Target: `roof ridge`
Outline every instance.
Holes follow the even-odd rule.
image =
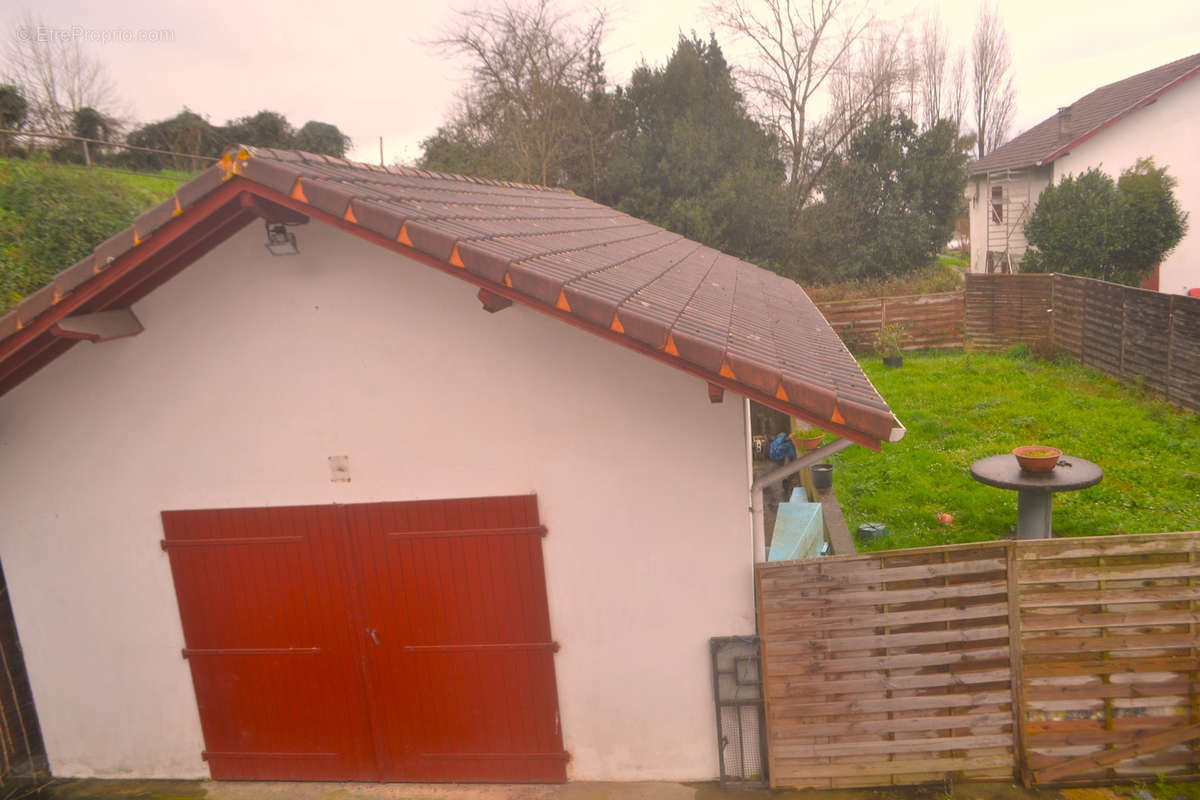
[[[977,175],[997,169],[1011,169],[1044,166],[1072,148],[1145,106],[1166,92],[1200,73],[1200,53],[1195,53],[1100,86],[1088,92],[994,150],[968,165],[969,173]],[[1074,123],[1081,126],[1077,132],[1068,130],[1065,136],[1059,129],[1063,109],[1068,110]]]
[[[1155,67],[1141,71],[1135,74],[1098,87],[1077,99],[1076,103],[1096,93],[1128,81],[1133,81],[1154,72],[1171,68],[1193,59],[1197,62],[1193,69],[1200,68],[1200,53],[1195,53]],[[1177,76],[1166,81],[1154,90],[1160,89],[1182,76]]]
[[[266,157],[274,160],[297,161],[304,163],[313,163],[336,164],[369,172],[385,172],[402,176],[452,180],[468,183],[552,192],[575,195],[573,191],[564,187],[557,187],[488,178],[481,178],[399,165],[383,166],[345,158],[312,153],[296,149],[270,148],[247,145],[235,144],[227,148],[224,153],[235,156],[240,152],[244,152],[251,157]],[[289,154],[298,158],[279,158],[275,154]]]

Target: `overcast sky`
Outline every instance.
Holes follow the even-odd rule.
[[[311,119],[334,123],[354,139],[353,157],[377,162],[382,135],[386,161],[411,161],[419,154],[418,141],[433,132],[452,107],[457,89],[468,76],[454,59],[428,43],[455,23],[453,10],[489,1],[455,3],[365,0],[346,5],[289,0],[255,0],[249,3],[185,3],[168,0],[42,0],[27,5],[46,25],[86,37],[118,87],[123,113],[137,121],[153,121],[175,114],[185,105],[219,123],[266,108],[282,112],[297,126]],[[1017,94],[1016,135],[1094,88],[1200,51],[1200,3],[1196,0],[1142,0],[1136,3],[1095,0],[1000,0],[998,7],[1010,38]],[[712,26],[705,12],[706,0],[614,0],[603,5],[609,17],[605,56],[609,83],[624,83],[637,63],[661,64],[667,59],[680,32],[706,35]],[[912,18],[936,9],[949,31],[952,44],[967,44],[979,4],[973,0],[940,3],[918,0],[877,0],[872,6],[877,16],[888,19]],[[0,11],[6,30],[14,32],[24,10],[19,0]],[[717,31],[728,58],[736,67],[740,49]],[[575,1],[582,15],[598,6]]]

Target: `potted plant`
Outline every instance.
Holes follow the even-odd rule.
[[[881,327],[874,337],[874,348],[876,353],[881,356],[885,365],[894,368],[902,367],[903,359],[901,352],[901,344],[904,332],[904,326],[898,323],[893,323]]]
[[[819,447],[823,440],[825,432],[819,429],[813,428],[804,430],[800,430],[793,432],[792,437],[797,444],[799,449],[809,451],[814,450]]]
[[[1060,449],[1046,446],[1032,445],[1017,447],[1012,451],[1022,469],[1029,472],[1041,473],[1053,471],[1063,453]]]

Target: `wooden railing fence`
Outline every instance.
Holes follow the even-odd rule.
[[[1200,777],[1200,561],[1200,532],[980,543],[762,564],[756,569],[771,786],[821,788],[897,785],[960,779],[1008,779],[1017,774],[1027,783],[1085,784],[1157,776]]]
[[[962,347],[964,342],[964,292],[958,292],[825,302],[817,305],[829,323],[853,351],[870,350],[874,336],[884,324],[901,324],[904,328],[902,349],[911,350]]]

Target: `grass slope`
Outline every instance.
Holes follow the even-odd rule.
[[[1033,358],[1024,347],[1003,354],[957,353],[906,355],[902,369],[885,369],[878,358],[860,359],[867,373],[909,432],[905,439],[876,453],[853,447],[835,456],[835,485],[852,531],[866,521],[884,522],[890,536],[863,549],[889,549],[994,539],[1009,536],[1016,526],[1016,493],[984,486],[971,479],[968,466],[976,459],[1008,451],[1021,444],[1047,444],[1099,464],[1106,472],[1101,484],[1083,491],[1055,494],[1053,522],[1055,537],[1200,530],[1200,417],[1175,410],[1076,363],[1052,364]],[[940,511],[954,515],[954,525],[944,527],[935,517]]]
[[[169,172],[161,175],[138,175],[103,169],[51,164],[45,161],[0,160],[0,314],[5,313],[21,299],[47,284],[56,273],[72,265],[109,237],[130,225],[138,214],[170,196],[187,176]]]

